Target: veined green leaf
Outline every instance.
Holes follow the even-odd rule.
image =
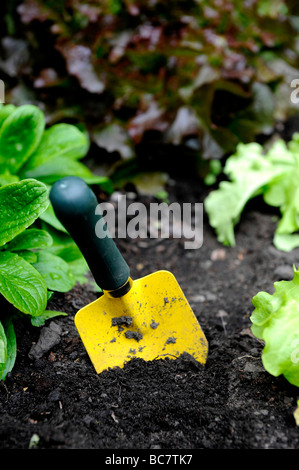
[[[58,316],[67,316],[67,313],[58,311],[45,310],[42,315],[36,317],[32,317],[31,319],[31,323],[33,326],[40,327],[44,325],[47,320]]]
[[[1,209],[0,214],[0,247],[11,240],[22,232],[33,223],[48,206],[49,204],[47,187],[43,183],[30,179],[7,185],[0,188],[0,205]]]
[[[40,249],[47,248],[51,246],[53,242],[52,238],[48,232],[44,230],[33,228],[26,230],[14,238],[5,248],[10,251],[30,250],[35,249]]]
[[[17,173],[18,171],[28,158],[36,149],[41,139],[44,130],[45,122],[43,112],[37,107],[29,104],[18,107],[8,115],[0,129],[0,166],[3,170],[7,169],[12,173]]]
[[[16,254],[8,252],[0,252],[0,291],[3,296],[19,310],[24,313],[34,316],[39,315],[45,310],[47,302],[47,289],[46,284],[39,272],[21,257]]]
[[[44,279],[49,290],[61,292],[66,292],[72,289],[75,285],[76,281],[69,268],[68,263],[61,258],[50,253],[44,252],[39,252],[37,255],[37,262],[32,265],[38,271]]]
[[[89,143],[86,135],[73,125],[69,124],[61,123],[52,126],[44,132],[40,143],[37,149],[31,156],[22,170],[22,175],[27,175],[29,171],[34,169],[43,165],[51,160],[63,157],[67,157],[76,160],[85,156],[89,147]],[[52,167],[52,172],[55,173],[55,163]]]

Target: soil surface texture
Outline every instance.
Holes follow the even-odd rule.
[[[49,308],[67,312],[69,316],[52,319],[42,328],[32,327],[29,320],[21,319],[16,324],[18,351],[15,367],[4,382],[0,382],[0,449],[150,449],[157,452],[169,449],[299,449],[299,431],[293,415],[299,391],[282,377],[273,377],[264,370],[261,359],[263,344],[251,334],[252,297],[262,290],[273,294],[274,281],[292,278],[292,264],[299,264],[299,250],[287,253],[277,251],[273,245],[273,235],[277,221],[277,214],[257,199],[248,205],[236,230],[236,247],[223,247],[217,241],[215,234],[204,216],[203,243],[200,249],[185,249],[183,239],[145,239],[139,240],[115,239],[131,270],[132,277],[137,278],[161,269],[169,270],[174,274],[186,296],[208,340],[209,348],[207,363],[203,366],[184,355],[176,359],[159,359],[149,362],[134,358],[123,367],[96,374],[74,325],[74,316],[77,311],[98,297],[90,286],[77,286],[68,294],[56,294]],[[176,181],[169,187],[170,202],[202,202],[208,191],[199,182],[187,179]]]

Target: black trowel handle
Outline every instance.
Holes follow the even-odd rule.
[[[57,217],[75,241],[87,262],[98,286],[102,289],[108,291],[114,291],[125,285],[130,277],[130,272],[129,268],[108,232],[102,214],[96,214],[96,210],[98,203],[96,196],[88,186],[81,178],[71,176],[63,178],[55,183],[52,188],[50,194],[50,199]],[[96,231],[97,223],[100,228],[104,227],[106,233],[100,232],[100,239]]]

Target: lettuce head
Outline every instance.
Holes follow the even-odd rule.
[[[299,271],[294,266],[294,278],[290,281],[281,281],[274,283],[275,291],[273,295],[264,292],[260,292],[251,300],[255,308],[250,318],[252,325],[251,329],[254,335],[265,342],[265,344],[262,354],[262,361],[265,368],[269,373],[275,376],[283,375],[291,384],[299,387]]]

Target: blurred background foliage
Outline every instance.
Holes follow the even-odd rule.
[[[1,27],[0,74],[6,85],[6,101],[15,104],[34,103],[43,110],[49,125],[62,121],[76,123],[88,131],[91,139],[90,162],[99,171],[110,176],[118,186],[132,180],[138,174],[145,171],[198,175],[213,184],[213,174],[219,171],[219,161],[234,151],[238,142],[265,141],[291,117],[298,114],[298,107],[290,101],[292,79],[299,78],[299,28],[298,7],[295,1],[269,0],[79,0],[8,0],[2,4]],[[157,187],[164,182],[158,174]]]

